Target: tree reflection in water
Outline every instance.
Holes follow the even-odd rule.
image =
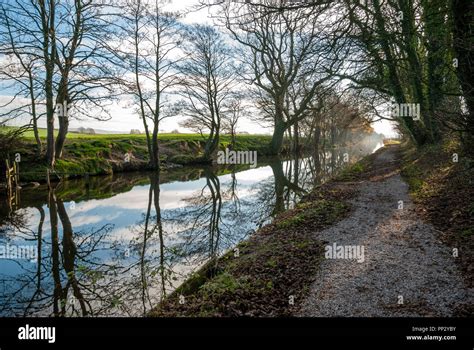
[[[0,260],[0,316],[135,316],[144,315],[194,271],[208,261],[224,253],[268,222],[278,213],[293,206],[311,188],[325,181],[346,164],[344,154],[349,153],[352,161],[369,151],[341,148],[333,148],[328,150],[320,150],[311,157],[298,157],[289,160],[275,159],[263,163],[256,169],[241,171],[242,167],[218,168],[198,168],[176,171],[176,177],[169,173],[136,174],[94,179],[89,186],[79,182],[64,183],[55,189],[47,190],[26,200],[22,197],[24,207],[7,216],[0,207],[0,244],[23,244],[36,245],[36,264],[26,260]],[[104,214],[95,224],[78,225],[77,212],[88,218],[87,206],[101,209],[99,204],[112,206],[107,213],[118,209],[111,205],[121,200],[120,193],[136,195],[140,209],[119,214],[119,219],[110,219]],[[126,208],[133,203],[123,202],[118,208]],[[71,209],[72,199],[78,201],[77,208]],[[184,194],[179,194],[180,188],[191,188]],[[165,192],[164,198],[160,198],[162,187]],[[119,220],[126,218],[126,225]]]

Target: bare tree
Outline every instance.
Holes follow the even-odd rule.
[[[179,112],[188,119],[181,125],[197,129],[201,132],[208,132],[204,151],[203,160],[210,161],[219,145],[219,137],[227,104],[232,97],[238,84],[237,80],[236,67],[233,63],[232,50],[225,41],[222,34],[213,27],[200,25],[187,28],[184,38],[183,50],[185,55],[185,60],[178,66],[182,77],[181,82],[181,88],[178,92],[183,98],[178,104]]]
[[[49,166],[54,167],[55,159],[61,157],[71,115],[99,119],[108,119],[105,114],[107,105],[114,97],[115,72],[113,57],[108,50],[108,41],[111,19],[114,15],[112,5],[105,2],[96,3],[92,1],[72,0],[28,1],[10,0],[3,3],[0,13],[2,23],[1,40],[1,52],[13,54],[22,71],[18,77],[24,78],[24,87],[30,101],[28,107],[32,116],[32,127],[37,130],[37,121],[42,115],[46,115],[47,134],[46,147],[46,156]],[[55,114],[58,115],[59,131],[55,138]],[[38,136],[37,143],[41,143]]]
[[[150,165],[154,170],[159,170],[159,149],[158,138],[160,121],[173,115],[173,109],[168,97],[168,90],[177,83],[177,74],[174,67],[181,59],[175,55],[179,42],[176,34],[179,15],[176,13],[166,12],[161,9],[167,2],[163,0],[156,0],[152,2],[137,0],[131,0],[126,2],[127,19],[125,49],[121,49],[122,53],[121,57],[126,63],[128,70],[133,73],[133,82],[126,82],[126,92],[132,95],[138,103],[138,111],[144,127],[150,159]]]
[[[38,77],[39,59],[28,50],[24,48],[24,44],[18,42],[17,29],[11,20],[4,6],[0,6],[0,22],[1,26],[0,35],[0,53],[6,55],[0,71],[0,77],[4,90],[14,90],[14,96],[1,106],[2,109],[6,109],[6,113],[0,113],[0,115],[5,121],[14,119],[25,116],[31,116],[30,124],[33,130],[37,147],[37,156],[40,156],[42,152],[42,144],[38,129],[38,122],[40,115],[37,106],[39,103],[38,99],[41,95],[41,91],[38,91]],[[23,97],[19,100],[17,97]]]
[[[244,3],[221,5],[221,19],[237,41],[247,50],[242,56],[248,69],[247,79],[257,88],[265,116],[270,118],[274,127],[274,131],[270,147],[272,153],[276,154],[280,152],[285,132],[305,117],[308,107],[318,88],[332,78],[331,74],[342,62],[339,57],[344,51],[344,47],[333,44],[333,39],[329,37],[328,31],[332,24],[327,11],[330,5],[325,5],[297,8],[287,11],[270,11],[265,5],[271,6],[272,1],[263,1],[260,6]]]
[[[57,68],[56,97],[55,102],[57,107],[59,128],[55,148],[56,159],[61,157],[68,130],[70,119],[73,115],[77,118],[85,117],[101,120],[111,119],[107,107],[119,95],[114,89],[119,80],[118,63],[111,54],[108,41],[111,37],[111,23],[116,16],[112,2],[95,2],[91,0],[71,0],[64,2],[58,3],[55,13],[58,17],[58,24],[54,30],[55,63]]]
[[[236,143],[237,125],[240,119],[249,115],[248,111],[241,96],[237,97],[231,99],[227,104],[227,109],[225,112],[223,120],[223,128],[230,134],[231,138],[231,145],[234,150]]]

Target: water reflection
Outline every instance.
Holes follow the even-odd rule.
[[[212,258],[221,254],[267,223],[279,212],[291,207],[312,187],[325,181],[346,164],[345,153],[352,161],[374,150],[374,143],[352,148],[335,148],[316,152],[314,156],[289,159],[273,159],[260,163],[257,169],[249,169],[243,166],[228,168],[184,168],[158,174],[125,174],[64,182],[49,190],[45,187],[22,192],[21,208],[9,215],[6,207],[0,207],[0,246],[5,248],[34,246],[35,256],[0,259],[0,316],[143,316],[165,295],[169,293],[193,271]]]

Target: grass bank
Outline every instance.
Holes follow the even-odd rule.
[[[402,175],[409,186],[411,195],[415,203],[418,214],[426,221],[432,224],[440,233],[440,239],[448,246],[458,250],[458,256],[456,262],[464,276],[469,289],[474,286],[474,188],[473,184],[474,174],[474,160],[470,158],[463,152],[460,144],[456,141],[450,141],[439,145],[430,146],[418,150],[412,147],[405,146],[403,152],[403,162]],[[469,310],[459,310],[460,314],[472,315],[474,309]]]
[[[298,204],[295,209],[279,214],[272,223],[262,228],[248,239],[226,254],[209,262],[193,275],[151,312],[150,316],[162,317],[187,316],[211,317],[222,316],[290,316],[295,312],[300,300],[309,292],[309,288],[324,256],[324,243],[315,238],[315,233],[335,223],[348,215],[351,210],[348,200],[357,194],[354,183],[373,174],[372,162],[375,156],[370,155],[345,170],[337,178],[317,187]],[[385,151],[381,149],[377,153]]]
[[[73,178],[82,177],[86,174],[93,175],[105,175],[120,172],[142,170],[146,169],[149,160],[145,135],[136,135],[102,134],[90,135],[75,133],[69,133],[64,149],[63,157],[56,162],[55,172],[62,178]],[[199,134],[161,134],[159,137],[160,157],[164,169],[178,165],[187,165],[199,163],[204,151],[205,139]],[[20,172],[22,182],[44,181],[46,176],[46,166],[44,160],[38,159],[35,153],[34,137],[31,131],[24,134],[24,141],[18,149],[12,150],[11,154],[19,153],[21,155]],[[235,151],[257,151],[259,157],[268,155],[268,146],[272,136],[264,135],[237,135]],[[229,135],[223,135],[220,139],[220,148],[224,149],[230,145],[231,139]],[[40,130],[40,136],[45,137],[45,130]]]

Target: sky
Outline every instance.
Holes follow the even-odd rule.
[[[70,119],[70,128],[73,129],[81,127],[88,128],[92,128],[96,130],[107,130],[113,132],[120,132],[129,133],[131,129],[138,129],[143,130],[143,123],[134,110],[130,106],[130,101],[127,97],[119,101],[115,102],[109,107],[111,119],[105,122],[90,119],[82,120]],[[240,132],[244,131],[253,134],[271,134],[273,130],[271,126],[264,126],[247,118],[242,118],[239,122],[237,128]],[[209,15],[209,10],[205,8],[198,11],[187,12],[182,20],[186,24],[202,23],[212,24],[212,20]],[[161,132],[171,132],[175,130],[182,132],[190,132],[178,125],[185,118],[179,117],[174,117],[163,120],[160,124],[160,128]],[[166,5],[166,10],[175,11],[185,11],[197,4],[198,0],[167,0],[170,2]],[[378,133],[382,133],[387,136],[394,136],[395,132],[390,122],[385,120],[372,123],[374,130]],[[0,104],[5,103],[8,98],[8,92],[0,92]],[[29,121],[26,117],[19,120],[14,124],[25,123]],[[39,127],[46,127],[45,121],[41,119]]]

